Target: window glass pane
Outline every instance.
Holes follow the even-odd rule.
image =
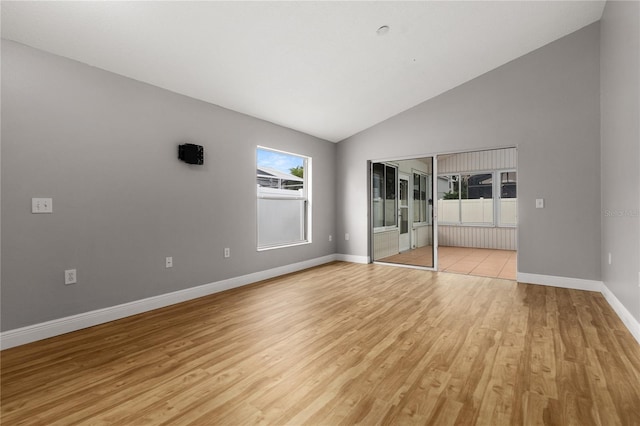
[[[420,222],[427,222],[427,215],[426,211],[427,207],[427,183],[426,176],[421,176],[420,185]]]
[[[385,226],[396,226],[397,222],[396,217],[397,212],[396,197],[396,188],[397,182],[396,169],[390,166],[386,166],[385,171],[385,183],[386,181],[385,190]]]
[[[384,172],[385,166],[380,163],[373,163],[373,170],[372,181],[373,194],[372,192],[373,224],[374,228],[384,226],[384,193],[385,189],[384,184]]]
[[[460,180],[460,200],[461,219],[462,223],[470,223],[493,224],[493,202],[492,198],[493,180],[493,175],[490,173],[483,174],[469,174],[461,175]]]
[[[308,203],[307,172],[311,159],[307,157],[285,153],[264,148],[257,148],[257,171],[256,175],[257,189],[257,206],[258,248],[268,248],[298,243],[307,241],[308,219]]]
[[[404,179],[400,179],[399,183],[400,195],[399,200],[400,198],[400,207],[408,207],[408,181]]]
[[[459,223],[460,219],[460,203],[459,199],[460,195],[459,190],[459,175],[443,175],[438,177],[438,182],[437,186],[438,190],[438,210],[439,220],[444,223]]]
[[[516,172],[501,172],[501,198],[516,198],[517,188],[517,179]]]
[[[409,181],[404,178],[399,178],[399,195],[400,225],[400,233],[405,235],[408,231],[409,214]]]
[[[258,247],[292,244],[300,242],[305,240],[305,227],[304,223],[306,204],[306,200],[284,200],[259,198],[258,203]]]
[[[500,182],[501,186],[500,202],[499,206],[500,210],[500,221],[501,225],[506,225],[515,226],[517,223],[517,177],[516,172],[501,172]]]
[[[401,211],[400,216],[400,234],[404,234],[408,232],[408,218],[409,220],[408,212],[408,208],[401,208],[400,211]]]
[[[285,191],[296,191],[304,189],[305,181],[304,171],[306,162],[306,157],[274,151],[262,148],[257,148],[257,184],[259,188],[262,187],[273,188]],[[291,192],[282,192],[286,195],[291,195]]]
[[[395,200],[396,194],[396,169],[390,166],[386,166],[386,185],[385,198],[390,201],[391,199]]]
[[[427,184],[428,180],[427,176],[422,174],[414,173],[414,188],[413,197],[414,195],[413,206],[414,211],[413,214],[414,222],[419,223],[423,223],[427,222],[428,209],[429,189]]]
[[[413,204],[414,202],[413,211],[413,222],[420,222],[420,175],[414,172],[413,177]]]
[[[471,199],[492,198],[493,180],[493,175],[489,172],[484,174],[471,174],[461,175],[461,184],[462,186],[461,199]]]

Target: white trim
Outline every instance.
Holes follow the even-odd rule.
[[[575,278],[552,276],[517,272],[517,281],[523,283],[535,284],[572,289],[581,290],[601,292],[604,284],[600,281],[590,280]]]
[[[613,309],[636,340],[640,343],[640,324],[619,300],[604,283],[602,286],[602,294]]]
[[[45,322],[0,333],[0,349],[2,350],[86,328],[193,299],[223,291],[335,261],[341,261],[364,264],[370,263],[368,256],[341,254],[334,254],[313,259],[203,285],[110,307]],[[640,343],[640,324],[608,288],[600,281],[524,273],[518,272],[517,277],[518,282],[551,286],[573,289],[601,292],[610,305],[636,340]]]
[[[399,227],[397,226],[391,226],[387,227],[382,227],[374,228],[373,234],[374,233],[381,233],[391,231],[399,230]]]
[[[433,226],[432,231],[432,251],[433,249],[432,257],[434,270],[438,271],[439,267],[439,227],[440,225],[438,217],[439,213],[437,204],[438,186],[438,160],[437,156],[432,156],[432,169],[431,182],[432,186],[431,190],[432,208],[432,212],[431,221]]]
[[[336,254],[336,260],[341,261],[353,263],[365,264],[369,264],[370,260],[368,256],[363,256],[344,254]]]
[[[313,242],[309,241],[303,241],[299,242],[291,243],[286,243],[279,245],[275,245],[260,247],[258,247],[256,251],[258,251],[258,252],[271,250],[285,248],[298,246],[311,244]]]
[[[0,333],[0,346],[2,350],[40,340],[108,322],[212,294],[316,266],[337,260],[337,255],[333,254],[325,256],[250,274],[156,296],[62,318],[7,331]]]

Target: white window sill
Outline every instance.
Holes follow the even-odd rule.
[[[313,243],[310,241],[301,241],[303,242],[290,243],[278,245],[271,246],[259,247],[257,249],[258,252],[262,251],[266,251],[284,248],[293,247],[304,245],[307,245]]]

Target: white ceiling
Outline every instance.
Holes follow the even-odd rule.
[[[339,141],[576,30],[600,19],[605,1],[569,1],[373,2],[22,2],[2,1],[2,37],[31,46],[332,141]],[[385,35],[376,35],[376,29],[387,24],[391,30]]]

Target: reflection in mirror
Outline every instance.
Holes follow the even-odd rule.
[[[433,246],[433,172],[433,157],[415,159],[371,164],[371,201],[372,253],[373,261],[428,267],[434,267]]]

